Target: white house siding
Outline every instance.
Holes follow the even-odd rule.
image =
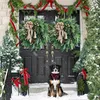
[[[9,12],[10,10],[8,8],[8,1],[10,0],[0,0],[0,45],[2,45],[3,35],[4,37],[5,32],[8,28],[9,19],[10,13]],[[80,22],[81,36],[81,48],[82,48],[84,41],[86,37],[87,31],[86,33],[86,28],[84,19],[82,18],[86,15],[82,12],[80,14]],[[64,5],[64,6],[67,5],[71,5],[77,0],[57,0],[58,3]],[[40,0],[23,0],[26,4],[29,3],[35,4]]]
[[[0,0],[0,46],[2,43],[2,39],[4,35],[6,30],[7,30],[9,21],[9,15],[8,2],[10,0]]]

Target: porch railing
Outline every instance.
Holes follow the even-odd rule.
[[[9,61],[7,61],[8,57],[7,59],[3,60],[5,59],[2,57],[1,56],[0,69],[4,71],[4,75],[2,77],[3,84],[1,92],[1,99],[0,100],[10,100],[12,92],[12,88],[11,77],[11,58],[9,57]],[[2,64],[4,63],[5,65]],[[4,60],[4,62],[2,61]],[[5,64],[5,62],[6,62],[6,63]]]

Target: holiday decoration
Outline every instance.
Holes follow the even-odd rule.
[[[86,69],[82,69],[79,73],[77,77],[77,94],[80,95],[88,94],[89,93],[89,89],[87,83],[87,73]]]
[[[22,77],[20,80],[21,84],[21,88],[20,86],[21,91],[20,91],[23,96],[26,96],[28,92],[29,89],[29,85],[25,85],[24,83],[24,79]]]
[[[26,85],[28,85],[28,80],[30,77],[29,72],[28,74],[28,70],[29,69],[25,68],[20,72],[21,76],[22,74],[24,78],[24,85],[28,86]]]
[[[19,77],[15,79],[13,77],[12,80],[13,84],[14,83],[17,88],[19,88],[20,83],[21,85],[20,78]]]
[[[31,21],[27,21],[24,26],[25,28],[25,30],[26,28],[28,32],[27,35],[27,41],[28,39],[31,44],[32,42],[32,37],[35,38],[36,38],[36,32],[34,32],[34,37],[33,34],[33,28],[32,30],[33,26],[33,23]]]
[[[87,76],[87,74],[85,70],[86,69],[82,69],[82,74],[84,79],[86,80]]]
[[[86,24],[87,28],[87,37],[85,41],[84,45],[80,53],[80,55],[79,59],[76,63],[73,70],[76,72],[77,72],[83,68],[87,69],[87,80],[89,88],[90,92],[89,90],[88,96],[89,100],[100,100],[100,26],[99,28],[100,24],[100,23],[98,23],[100,19],[100,5],[99,0],[92,0],[91,3],[90,16],[89,14],[88,19],[86,23],[88,24]]]
[[[42,48],[42,46],[46,45],[47,42],[52,43],[53,46],[55,46],[55,48],[60,49],[63,51],[66,51],[74,49],[77,44],[79,43],[80,37],[80,32],[79,27],[76,23],[75,19],[71,18],[67,18],[69,19],[58,19],[55,24],[48,24],[43,21],[44,20],[34,19],[30,19],[26,21],[21,25],[19,26],[22,26],[22,29],[20,29],[20,35],[21,45],[25,46],[24,47],[33,49],[38,50]],[[23,25],[25,26],[23,29]],[[28,31],[28,35],[27,33]]]
[[[78,24],[76,24],[76,22],[74,18],[69,18],[65,19],[58,19],[54,25],[50,30],[51,30],[49,33],[50,37],[50,41],[55,48],[57,49],[61,49],[61,51],[66,51],[74,49],[77,44],[79,43],[80,37],[80,32]],[[55,25],[55,29],[54,27]]]
[[[9,0],[8,4],[9,8],[11,8],[10,22],[9,26],[10,26],[9,30],[11,34],[12,33],[13,36],[15,36],[17,41],[16,46],[18,46],[20,44],[18,36],[17,28],[16,27],[17,19],[15,15],[15,13],[19,11],[19,9],[23,8],[25,9],[29,8],[34,10],[34,14],[38,14],[36,12],[45,10],[48,6],[50,3],[50,7],[53,8],[55,7],[55,11],[56,9],[59,13],[60,14],[68,13],[67,14],[69,17],[73,12],[74,11],[75,11],[77,7],[80,7],[81,10],[85,12],[87,17],[88,17],[89,13],[89,4],[88,0],[77,0],[73,3],[74,4],[67,7],[67,8],[63,6],[56,2],[58,1],[54,0],[39,0],[39,2],[35,5],[29,4],[25,4],[24,1],[20,0],[14,1],[16,0]],[[30,40],[29,38],[30,42],[32,42],[31,39]]]
[[[57,29],[58,37],[58,41],[60,41],[61,45],[63,43],[63,39],[67,39],[67,34],[64,30],[64,23],[62,22],[58,22],[55,26],[56,31]]]
[[[22,71],[20,71],[20,75],[21,73],[20,77],[14,78],[14,77],[11,79],[14,84],[18,89],[19,90],[20,89],[22,91],[20,91],[23,96],[27,95],[28,90],[29,86],[28,80],[30,77],[29,72],[28,74],[28,70],[29,69],[26,68],[22,69]],[[20,86],[19,87],[19,85],[20,85]],[[18,90],[18,92],[19,92],[19,91]]]
[[[38,50],[42,48],[48,41],[48,25],[43,21],[45,20],[33,19],[32,17],[32,19],[25,21],[20,25],[21,27],[19,37],[20,35],[21,45],[27,48],[32,48],[30,49]]]
[[[82,0],[78,0],[78,1],[75,7],[78,8],[76,7],[80,7],[79,6],[82,2]]]

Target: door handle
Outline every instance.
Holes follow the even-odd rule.
[[[51,51],[52,59],[54,55],[54,51]]]

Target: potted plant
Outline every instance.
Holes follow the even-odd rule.
[[[28,69],[27,68],[23,68],[20,72],[20,76],[21,88],[21,93],[23,96],[27,95],[28,90],[29,86],[29,84],[28,80],[30,77],[29,72],[28,74]]]
[[[24,83],[24,79],[23,76],[20,80],[21,84],[21,94],[24,96],[26,96],[28,92],[28,87],[29,89],[28,85],[25,85]]]

